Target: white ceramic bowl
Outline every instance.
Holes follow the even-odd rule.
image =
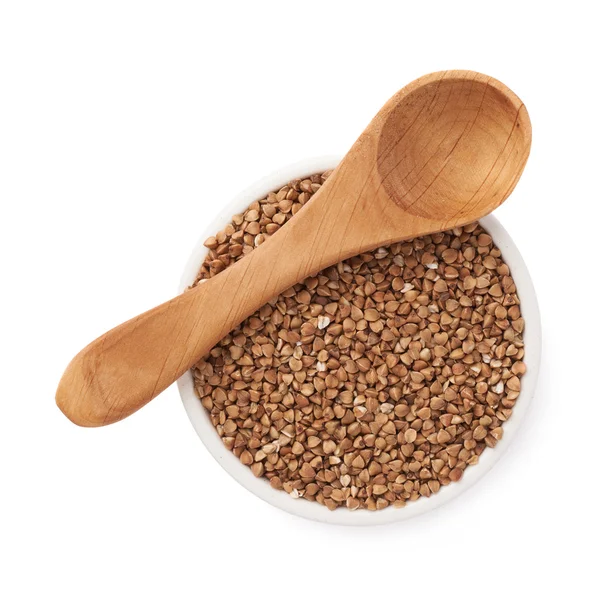
[[[322,522],[350,525],[374,525],[403,520],[431,510],[456,497],[486,474],[504,453],[517,432],[534,394],[539,367],[541,346],[541,330],[538,304],[530,276],[518,250],[508,234],[495,217],[488,216],[481,220],[482,226],[489,232],[511,270],[521,301],[522,314],[526,323],[524,334],[527,370],[521,382],[521,392],[510,419],[505,423],[503,438],[494,449],[486,449],[481,456],[478,464],[467,469],[460,481],[443,487],[437,494],[411,502],[399,509],[392,507],[377,511],[337,509],[333,512],[318,503],[293,498],[285,492],[272,489],[266,479],[255,477],[223,444],[194,391],[192,375],[189,371],[178,380],[178,387],[187,413],[197,433],[215,459],[241,484],[265,501],[292,514]],[[307,160],[282,168],[255,183],[224,205],[222,210],[202,234],[184,270],[179,291],[183,292],[194,280],[208,251],[203,245],[204,240],[222,229],[230,221],[232,216],[243,211],[252,202],[281,187],[291,180],[334,168],[340,159],[336,157],[322,157]]]

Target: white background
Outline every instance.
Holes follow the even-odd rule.
[[[597,359],[600,336],[598,290],[598,36],[592,2],[300,2],[56,1],[0,0],[0,322],[0,598],[198,598],[453,598],[598,597],[598,458],[600,402]],[[532,119],[534,141],[530,161],[515,194],[496,212],[522,251],[539,294],[544,334],[544,353],[538,393],[516,441],[496,468],[461,498],[428,515],[392,526],[360,530],[315,524],[279,512],[240,487],[207,453],[191,427],[174,386],[130,419],[103,429],[81,430],[66,420],[54,405],[54,389],[67,362],[86,343],[114,325],[165,300],[175,292],[182,268],[204,225],[240,189],[276,167],[308,156],[345,152],[386,99],[411,80],[427,72],[454,68],[476,69],[504,81],[525,101]]]

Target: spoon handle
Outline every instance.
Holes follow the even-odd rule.
[[[336,238],[349,230],[344,225],[352,221],[352,202],[338,202],[328,181],[298,215],[264,243],[216,276],[165,303],[122,324],[101,336],[77,354],[68,366],[58,386],[56,400],[59,407],[69,419],[81,426],[101,426],[121,420],[139,409],[165,389],[211,350],[213,346],[238,324],[261,306],[302,279],[354,253],[355,249]]]

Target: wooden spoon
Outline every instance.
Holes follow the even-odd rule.
[[[218,275],[175,298],[116,327],[87,346],[69,364],[58,386],[56,402],[67,417],[81,426],[101,426],[121,420],[146,404],[210,351],[215,344],[244,319],[281,292],[310,275],[345,258],[402,240],[470,223],[489,213],[507,198],[518,181],[529,154],[532,129],[526,108],[516,95],[499,81],[471,71],[446,71],[423,76],[398,92],[385,104],[312,200],[288,223],[264,243]]]

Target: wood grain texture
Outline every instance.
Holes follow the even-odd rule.
[[[111,330],[82,350],[70,363],[61,379],[56,396],[57,404],[68,418],[82,426],[98,426],[116,422],[138,410],[182,375],[236,325],[269,300],[302,279],[350,256],[404,239],[439,231],[478,220],[502,203],[513,190],[525,166],[531,143],[531,127],[527,111],[518,97],[503,84],[487,76],[467,71],[450,71],[430,74],[409,84],[388,101],[310,202],[285,226],[241,260],[199,286]]]

